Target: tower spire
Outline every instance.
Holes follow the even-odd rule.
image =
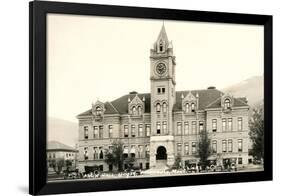
[[[157,41],[158,42],[161,40],[167,43],[169,42],[167,34],[165,28],[164,20],[163,19],[162,26],[162,27],[158,36]]]
[[[163,20],[161,29],[156,41],[154,44],[154,48],[157,52],[158,53],[163,53],[167,51],[169,44],[169,42],[167,34],[165,29],[164,20]]]

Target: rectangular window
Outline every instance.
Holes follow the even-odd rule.
[[[242,152],[243,150],[243,148],[242,139],[238,139],[238,152]]]
[[[130,153],[130,157],[135,158],[136,154],[135,153],[136,149],[135,151],[135,146],[133,145],[131,145]]]
[[[242,131],[242,127],[243,129],[242,124],[243,120],[242,122],[242,117],[239,117],[238,120],[238,131]]]
[[[112,138],[113,136],[113,126],[111,125],[108,126],[109,132],[109,138]]]
[[[167,132],[167,121],[163,121],[162,125],[163,123],[163,133],[166,134]]]
[[[182,134],[182,123],[181,122],[177,122],[177,134],[180,135]]]
[[[128,137],[129,134],[128,129],[128,125],[124,125],[124,137]]]
[[[212,142],[212,151],[213,153],[217,153],[217,141],[215,140],[213,141]]]
[[[228,131],[232,131],[232,118],[228,118]]]
[[[157,93],[160,94],[161,94],[161,88],[157,88]]]
[[[226,130],[226,119],[224,119],[226,118],[222,119],[222,131],[225,132]]]
[[[104,155],[103,157],[103,147],[99,147],[99,159],[103,159]]]
[[[146,136],[149,137],[150,135],[150,125],[148,124],[146,124]]]
[[[143,152],[143,147],[144,146],[140,145],[138,147],[137,153],[138,151],[138,157],[141,158],[142,158]]]
[[[88,147],[85,147],[84,150],[84,159],[87,160],[88,160]]]
[[[123,156],[124,158],[128,158],[128,155],[129,151],[128,146],[124,146],[123,149]]]
[[[216,132],[217,130],[217,119],[213,119],[212,122],[212,132]]]
[[[179,143],[177,145],[177,153],[181,155],[182,149],[182,145],[183,144]]]
[[[150,148],[149,150],[149,145],[145,145],[145,157],[148,158],[149,158]]]
[[[131,128],[131,137],[135,137],[136,135],[135,125],[132,125]]]
[[[144,125],[140,124],[138,126],[138,135],[139,137],[143,137],[143,126]]]
[[[193,155],[196,154],[196,142],[192,142],[192,153]]]
[[[89,126],[85,126],[84,129],[84,139],[88,139],[89,134],[88,127]]]
[[[232,151],[233,147],[233,143],[231,139],[229,139],[228,142],[228,152],[232,152],[233,150]]]
[[[157,122],[156,125],[157,134],[160,134],[161,132],[161,126],[160,122]]]
[[[165,92],[165,88],[163,87],[158,87],[157,89],[157,93],[160,94],[164,94]]]
[[[201,120],[199,123],[199,133],[201,133],[204,129],[204,124]]]
[[[192,134],[196,134],[196,121],[193,121],[192,124]]]
[[[93,147],[93,158],[94,160],[98,159],[98,148],[97,147]]]
[[[223,140],[222,143],[222,152],[226,152],[227,150],[227,145],[226,140]]]
[[[184,125],[184,134],[187,135],[188,135],[189,130],[189,126],[188,122],[185,122]]]
[[[238,158],[238,164],[243,164],[242,158],[240,158],[242,157]]]
[[[189,144],[187,143],[185,143],[185,148],[184,146],[185,150],[185,155],[189,155]]]
[[[99,138],[103,138],[103,126],[99,126]]]
[[[98,138],[98,126],[94,126],[94,136],[93,134],[94,138]]]

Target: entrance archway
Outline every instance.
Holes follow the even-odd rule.
[[[167,160],[167,152],[165,147],[163,146],[159,146],[157,149],[156,160]]]

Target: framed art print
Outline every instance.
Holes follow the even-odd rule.
[[[117,6],[37,1],[32,1],[30,5],[30,181],[30,194],[49,194],[134,189],[272,180],[272,16],[266,15],[243,14]]]

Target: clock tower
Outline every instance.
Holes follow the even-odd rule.
[[[161,167],[161,164],[170,166],[174,164],[174,133],[172,117],[172,111],[176,100],[175,85],[176,85],[175,78],[175,57],[173,54],[173,49],[172,42],[169,42],[164,25],[164,23],[155,43],[154,42],[153,47],[150,51],[150,64],[151,96],[151,134],[150,161],[150,167]]]

